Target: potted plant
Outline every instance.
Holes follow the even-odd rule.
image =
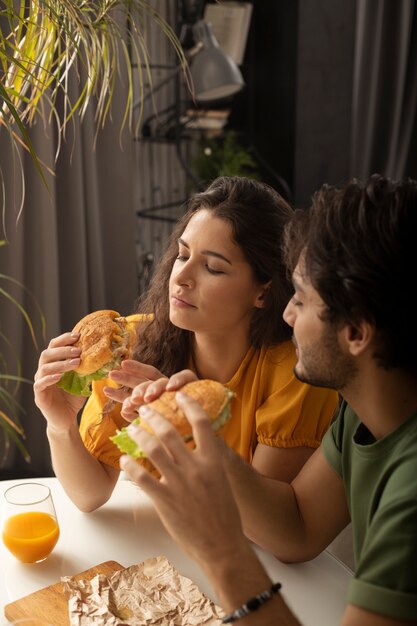
[[[30,457],[24,443],[24,432],[19,417],[23,410],[17,399],[19,388],[22,383],[32,384],[32,381],[24,378],[21,373],[21,366],[20,361],[12,344],[0,328],[0,468],[2,468],[7,458],[12,444],[16,445],[26,461],[30,462]],[[29,316],[24,307],[19,303],[11,292],[9,285],[15,285],[20,291],[24,290],[33,300],[35,304],[35,308],[38,312],[42,331],[45,327],[45,321],[39,306],[36,301],[27,289],[9,276],[0,273],[0,299],[10,302],[23,317],[32,339],[34,347],[38,348],[35,329]],[[2,239],[0,246],[7,243]]]
[[[193,170],[198,181],[201,181],[202,186],[206,186],[208,182],[219,176],[245,176],[256,179],[259,178],[257,170],[257,164],[249,149],[244,146],[239,140],[238,133],[234,130],[228,129],[222,135],[208,139],[204,138],[200,141],[197,153],[193,161]]]
[[[46,186],[45,170],[29,139],[28,128],[40,120],[47,124],[55,123],[59,143],[65,136],[65,128],[75,115],[83,116],[93,99],[98,129],[110,118],[112,100],[120,74],[124,77],[125,109],[122,125],[133,125],[133,95],[140,100],[146,85],[153,88],[146,42],[146,24],[152,24],[172,45],[187,76],[188,71],[185,57],[178,39],[172,28],[154,8],[151,2],[143,0],[0,0],[0,143],[8,139],[11,143],[18,173],[24,190],[24,172],[21,156],[23,150],[30,153]],[[23,455],[27,455],[18,415],[20,408],[15,397],[19,384],[26,381],[21,376],[19,361],[0,329],[0,467],[3,452],[12,444],[17,445]],[[14,281],[13,277],[2,274],[0,278],[0,295],[13,303],[24,317],[36,345],[32,322],[21,304],[11,294],[5,285]],[[9,183],[0,170],[0,184],[4,225],[5,210],[10,210],[5,201],[5,189]],[[71,72],[79,80],[79,92],[73,100],[68,87]],[[17,207],[17,220],[24,205],[24,191]],[[0,245],[7,243],[5,233],[0,240]]]
[[[180,65],[188,78],[187,62],[179,40],[171,27],[147,0],[97,0],[90,2],[83,0],[0,0],[0,137],[6,133],[18,152],[19,145],[29,151],[37,165],[40,175],[44,176],[41,164],[30,142],[27,129],[40,118],[47,123],[54,121],[60,138],[64,138],[66,126],[76,113],[83,117],[90,103],[94,99],[97,128],[103,127],[110,115],[112,98],[116,87],[118,75],[128,82],[123,86],[126,97],[123,124],[132,124],[134,90],[139,89],[139,103],[143,102],[145,83],[152,88],[152,80],[146,42],[146,23],[150,21],[171,44],[178,56]],[[75,72],[80,84],[80,94],[73,100],[68,89],[69,75]],[[142,103],[138,108],[140,120]]]

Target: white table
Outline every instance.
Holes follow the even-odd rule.
[[[42,588],[60,581],[61,576],[76,574],[105,561],[114,560],[126,567],[155,556],[165,555],[179,572],[193,580],[204,593],[216,601],[212,587],[201,569],[171,539],[163,527],[148,497],[128,480],[119,480],[109,502],[98,510],[88,514],[80,512],[66,495],[56,478],[41,478],[40,479],[0,481],[0,499],[3,504],[3,493],[8,487],[19,482],[41,482],[51,488],[61,532],[59,541],[51,556],[40,564],[23,564],[16,560],[0,541],[0,614],[2,618],[5,605]],[[283,587],[282,594],[304,626],[336,626],[340,623],[346,601],[346,593],[351,571],[326,551],[309,563],[289,565],[281,563],[272,555],[256,547],[256,551],[273,580],[282,582]]]

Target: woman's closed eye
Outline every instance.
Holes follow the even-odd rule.
[[[216,275],[220,275],[226,273],[222,270],[214,267],[208,264],[209,263],[204,263],[204,266],[207,271],[211,274]],[[190,258],[189,254],[188,256],[180,253],[176,256],[176,261],[178,261],[182,263],[188,262]]]
[[[224,274],[225,272],[221,270],[216,269],[212,267],[207,264],[205,266],[207,270],[209,273],[217,275]]]

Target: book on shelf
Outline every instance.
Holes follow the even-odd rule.
[[[227,123],[230,113],[230,109],[194,109],[190,108],[185,111],[184,116],[181,116],[180,121],[181,125],[188,129],[213,130],[221,130]]]
[[[245,2],[230,0],[221,0],[218,2],[205,4],[204,17],[205,21],[210,23],[214,34],[222,50],[232,58],[237,65],[241,65],[243,62],[251,19],[253,5],[249,2]]]

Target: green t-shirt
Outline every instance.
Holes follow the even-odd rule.
[[[417,619],[417,412],[409,417],[402,425],[389,435],[377,441],[366,428],[347,404],[343,403],[338,417],[324,437],[322,447],[325,458],[343,479],[352,522],[356,572],[349,585],[348,601],[364,609],[398,619]]]

